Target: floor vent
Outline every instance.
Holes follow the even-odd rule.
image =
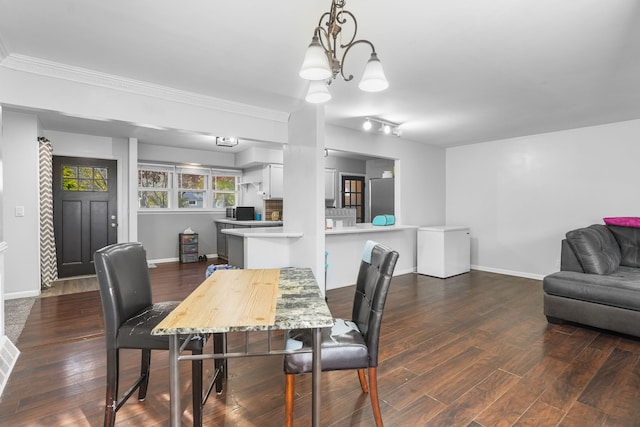
[[[19,356],[20,352],[14,344],[10,341],[6,335],[0,336],[0,394],[1,396],[7,381],[8,383],[9,376]]]

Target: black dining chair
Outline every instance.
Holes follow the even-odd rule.
[[[321,363],[322,371],[344,370],[357,370],[361,387],[364,393],[369,392],[376,425],[382,427],[383,423],[378,399],[377,380],[378,353],[380,332],[383,310],[398,256],[397,252],[379,243],[368,241],[365,245],[356,284],[351,321],[335,319],[334,328],[323,328],[321,336]],[[312,372],[312,353],[292,353],[284,355],[284,370],[286,375],[285,396],[286,427],[291,427],[293,423],[293,413],[295,385],[295,375]],[[309,330],[292,330],[287,335],[287,349],[311,349],[313,333]],[[368,370],[368,386],[365,370]]]
[[[151,350],[169,350],[169,336],[151,335],[151,330],[161,322],[180,302],[176,301],[152,303],[152,295],[146,253],[141,243],[132,242],[111,245],[95,251],[94,259],[104,315],[107,356],[107,373],[106,404],[104,418],[104,426],[114,426],[116,413],[134,392],[138,389],[138,400],[143,401],[146,396],[149,381]],[[119,349],[141,349],[142,355],[140,377],[118,398],[119,376]],[[195,425],[201,425],[203,405],[211,389],[209,386],[203,398],[203,360],[193,360],[192,365],[193,421]],[[194,354],[202,354],[208,335],[192,337],[185,348]],[[223,384],[216,377],[220,376],[218,371],[214,377],[219,393]],[[219,344],[222,337],[214,334],[214,347]]]

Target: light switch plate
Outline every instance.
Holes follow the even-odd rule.
[[[24,206],[16,206],[15,209],[15,216],[18,217],[24,217],[25,213]]]

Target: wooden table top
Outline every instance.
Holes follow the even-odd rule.
[[[153,330],[152,334],[163,335],[241,331],[329,327],[333,325],[333,319],[310,268],[284,268],[283,269],[221,270],[216,271],[200,285]]]

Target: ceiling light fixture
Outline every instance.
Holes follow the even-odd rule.
[[[330,11],[322,14],[318,25],[314,30],[311,43],[307,49],[303,63],[299,73],[300,77],[311,81],[306,99],[309,102],[327,102],[331,97],[327,86],[340,74],[345,81],[353,80],[353,75],[345,76],[344,71],[344,62],[347,54],[352,47],[360,43],[368,44],[372,51],[370,58],[365,67],[359,86],[361,90],[369,92],[377,92],[386,89],[389,85],[384,73],[381,63],[377,56],[374,45],[370,41],[363,39],[355,40],[357,32],[357,21],[354,15],[349,11],[344,9],[346,0],[332,0]],[[350,37],[345,35],[347,42],[343,44],[343,25],[350,20],[353,22],[353,32]],[[314,81],[323,81],[325,94],[321,97],[313,95],[319,90]]]
[[[402,131],[400,128],[400,124],[380,119],[375,118],[367,117],[363,124],[363,128],[367,131],[371,130],[373,126],[372,123],[379,124],[378,131],[387,135],[391,134],[398,137],[402,136]]]
[[[238,138],[234,137],[216,137],[216,146],[231,147],[238,145]]]

